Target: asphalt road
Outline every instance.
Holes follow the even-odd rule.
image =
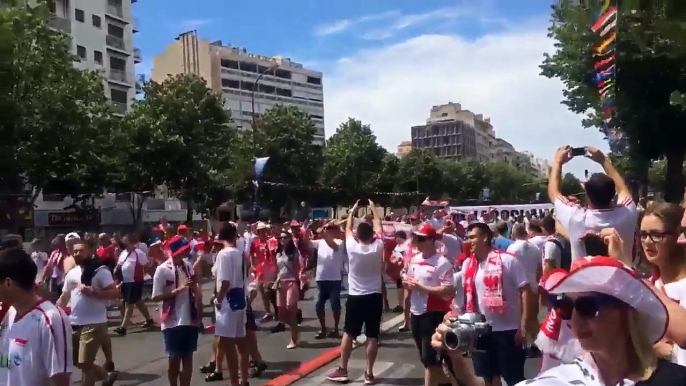
[[[375,376],[377,380],[376,385],[394,385],[398,386],[409,385],[416,386],[424,384],[424,369],[419,361],[419,357],[409,332],[401,333],[396,331],[382,336],[377,360],[374,367]],[[353,351],[349,367],[350,385],[360,385],[364,383],[365,351],[361,348]],[[326,374],[339,364],[335,362],[294,383],[294,386],[308,386],[335,385],[335,383],[326,380]],[[540,359],[528,359],[525,365],[525,374],[529,379],[537,374]]]
[[[267,330],[276,324],[272,322],[263,324],[257,334],[260,351],[269,367],[259,379],[251,379],[251,386],[262,385],[268,381],[305,363],[314,359],[323,352],[338,346],[340,341],[335,339],[315,340],[314,336],[319,329],[314,310],[317,289],[311,289],[304,300],[299,303],[304,315],[304,321],[301,326],[302,336],[300,347],[294,350],[286,350],[289,339],[289,332],[284,332],[272,334]],[[167,359],[164,353],[164,347],[161,333],[157,330],[144,330],[133,326],[126,336],[118,336],[112,333],[113,354],[116,367],[120,374],[116,384],[128,386],[140,385],[151,386],[166,386]],[[208,362],[211,356],[211,347],[212,335],[201,335],[198,344],[198,349],[194,358],[196,369]],[[197,370],[193,376],[193,385],[207,385],[202,374]],[[263,307],[258,296],[253,305],[257,314],[261,316]],[[151,315],[157,320],[160,316],[155,304],[148,304]],[[211,293],[211,286],[206,284],[203,288],[203,298],[209,300]],[[81,376],[78,369],[73,376],[73,384],[78,386]],[[211,324],[209,316],[211,308],[206,307],[204,323]],[[388,312],[384,317],[384,322],[398,315]],[[135,311],[134,322],[143,322],[142,317]],[[225,372],[225,381],[210,384],[227,385],[228,373]],[[328,326],[333,325],[332,316],[328,315]],[[393,307],[395,295],[391,292],[390,300]],[[103,355],[99,354],[98,362],[103,363]],[[113,318],[111,325],[116,324],[117,320]]]

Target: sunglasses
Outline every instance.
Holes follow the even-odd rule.
[[[587,320],[591,320],[597,317],[600,311],[605,308],[623,305],[622,301],[612,296],[598,293],[596,294],[584,296],[573,299],[565,296],[555,295],[549,295],[549,303],[556,311],[562,320],[570,320],[574,311],[582,318]]]

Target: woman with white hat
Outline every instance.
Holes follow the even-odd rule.
[[[686,368],[657,357],[653,347],[665,334],[669,321],[667,308],[650,286],[636,276],[636,272],[614,258],[604,257],[593,257],[582,260],[569,274],[562,277],[549,290],[552,305],[570,327],[584,353],[571,363],[558,366],[547,371],[535,378],[518,384],[533,386],[555,386],[574,385],[597,386],[633,386],[664,385],[675,386],[686,385]],[[434,346],[443,343],[440,328],[434,336]]]

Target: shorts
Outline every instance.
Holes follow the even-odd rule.
[[[315,307],[317,313],[323,313],[325,310],[325,304],[328,299],[330,302],[332,311],[337,312],[341,310],[341,304],[340,300],[342,285],[342,281],[338,280],[324,280],[322,281],[317,281],[318,293],[317,301]]]
[[[162,330],[164,341],[165,351],[168,356],[177,357],[187,357],[193,354],[197,350],[197,346],[199,334],[199,330],[198,326],[177,326]]]
[[[297,282],[292,280],[281,282],[277,291],[277,307],[282,308],[293,309],[297,308],[297,304],[299,299],[299,292],[300,290]]]
[[[225,310],[215,310],[216,319],[215,326],[215,336],[227,338],[242,338],[246,336],[246,332],[247,310],[245,309],[237,311]]]
[[[122,283],[120,290],[124,303],[128,305],[132,305],[138,303],[142,299],[144,283],[142,282],[133,282],[129,283]]]
[[[523,347],[515,342],[516,329],[507,331],[497,331],[481,338],[484,350],[472,353],[472,359],[475,375],[489,379],[496,376],[501,376],[505,381],[507,385],[514,385],[524,380],[524,367],[526,359],[526,352]]]
[[[425,313],[417,315],[411,313],[410,320],[410,324],[412,336],[419,351],[421,362],[425,368],[433,366],[437,366],[441,364],[439,354],[431,345],[431,338],[437,328],[443,321],[446,312],[434,311],[429,311]]]
[[[379,335],[383,309],[383,297],[381,293],[374,293],[363,295],[349,295],[346,304],[346,311],[344,325],[344,332],[350,336],[355,338],[361,335],[364,326],[366,338],[378,339]]]
[[[101,347],[110,339],[108,329],[106,323],[80,326],[72,326],[73,360],[75,366],[86,365],[93,365],[96,359],[97,354]]]

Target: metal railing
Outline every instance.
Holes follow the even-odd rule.
[[[123,115],[127,113],[128,109],[127,103],[119,102],[112,101],[112,105],[113,103],[115,113]]]
[[[126,71],[117,69],[110,68],[109,71],[110,75],[110,79],[117,81],[128,83],[128,80]]]
[[[118,37],[113,35],[106,35],[106,44],[111,47],[124,51],[126,50],[126,46],[123,38]]]
[[[70,34],[71,32],[71,20],[55,16],[47,23],[50,28]]]

